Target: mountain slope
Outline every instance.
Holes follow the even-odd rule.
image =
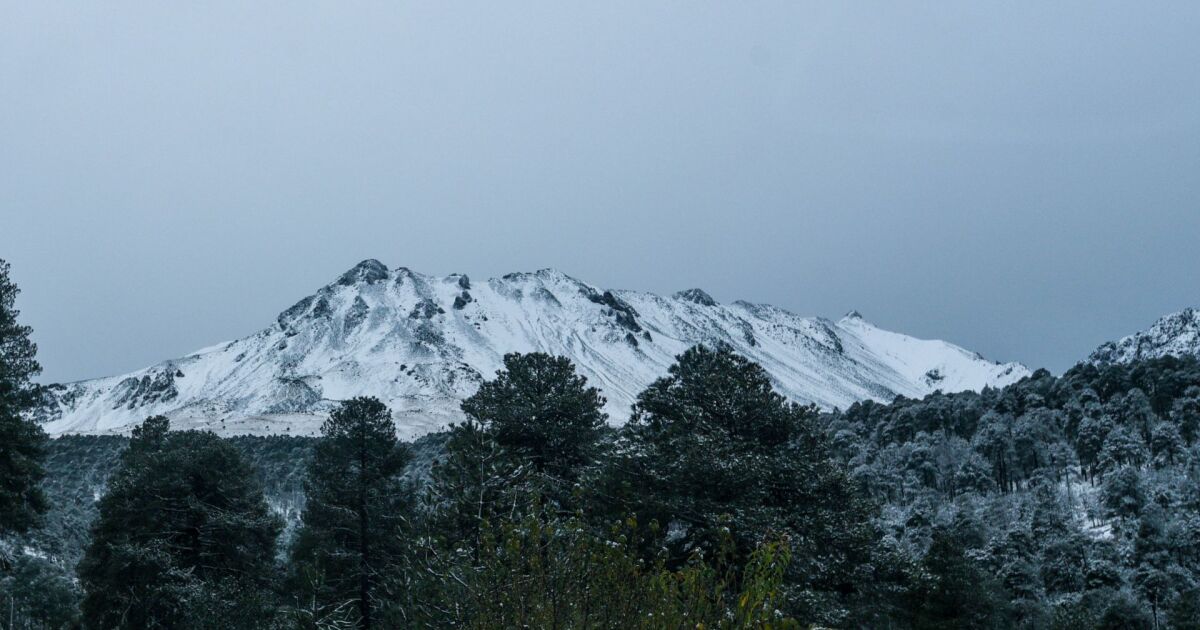
[[[1162,317],[1148,329],[1128,336],[1118,341],[1104,343],[1090,355],[1089,361],[1093,363],[1128,363],[1141,359],[1160,358],[1164,356],[1200,356],[1200,309],[1190,308]]]
[[[39,417],[50,434],[124,432],[150,414],[166,414],[180,427],[206,427],[222,433],[314,433],[336,401],[359,395],[377,395],[393,408],[400,431],[406,438],[435,430],[460,417],[458,403],[501,366],[504,353],[538,351],[568,356],[608,400],[607,410],[615,423],[624,421],[637,394],[654,379],[664,374],[676,355],[695,343],[725,343],[764,366],[785,396],[827,408],[844,407],[857,400],[923,396],[935,390],[954,391],[1006,385],[1030,373],[1021,364],[996,364],[946,342],[920,340],[876,328],[854,313],[837,322],[819,318],[804,318],[771,306],[739,302],[720,304],[696,288],[667,297],[632,291],[604,291],[553,270],[513,274],[475,284],[463,275],[433,277],[367,260],[280,314],[273,325],[252,335],[126,375],[53,386]]]

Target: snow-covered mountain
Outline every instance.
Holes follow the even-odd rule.
[[[1190,308],[1162,317],[1148,329],[1128,336],[1118,341],[1104,343],[1090,355],[1089,361],[1093,363],[1127,363],[1141,359],[1159,358],[1165,356],[1200,356],[1200,309]]]
[[[697,288],[666,297],[634,291],[605,291],[553,270],[513,274],[473,284],[466,275],[428,276],[368,259],[280,314],[273,325],[247,337],[218,345],[126,375],[53,386],[40,418],[50,434],[124,432],[151,414],[167,414],[177,427],[205,427],[225,434],[264,433],[313,434],[336,401],[359,395],[377,395],[393,409],[402,436],[412,438],[460,418],[459,403],[501,367],[504,353],[538,351],[568,356],[607,399],[607,411],[615,424],[624,421],[638,392],[666,371],[676,355],[695,343],[725,343],[766,367],[781,392],[795,400],[830,408],[866,399],[889,400],[898,395],[920,397],[936,390],[957,391],[1009,384],[1030,373],[1022,364],[997,364],[947,342],[922,340],[879,329],[854,312],[839,321],[801,317],[773,306],[743,302],[722,305]]]

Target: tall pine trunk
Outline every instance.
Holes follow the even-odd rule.
[[[360,464],[359,473],[359,523],[360,535],[359,542],[360,562],[359,607],[360,611],[359,628],[366,630],[371,628],[371,617],[368,534],[369,528],[367,498],[367,481],[366,476],[367,454],[365,430],[361,434],[359,453]]]

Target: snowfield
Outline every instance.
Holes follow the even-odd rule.
[[[280,314],[272,325],[251,335],[129,374],[54,386],[37,416],[49,434],[124,433],[149,415],[166,414],[177,428],[207,428],[222,434],[314,434],[337,401],[360,395],[378,396],[392,408],[402,438],[413,438],[460,419],[459,403],[501,367],[504,353],[540,351],[569,357],[606,398],[611,423],[625,422],[636,395],[671,365],[675,356],[696,343],[726,343],[769,371],[779,391],[794,400],[830,409],[866,399],[889,401],[898,395],[918,398],[939,389],[947,392],[1007,386],[1030,373],[1020,363],[998,364],[947,342],[918,339],[879,329],[854,312],[838,321],[802,316],[771,306],[740,301],[722,305],[697,288],[666,297],[634,291],[605,291],[554,270],[512,274],[478,283],[461,274],[436,278],[368,259]]]

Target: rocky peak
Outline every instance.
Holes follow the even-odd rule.
[[[691,288],[675,293],[673,297],[680,300],[692,302],[704,306],[716,306],[717,302],[711,296],[701,289],[697,288]]]
[[[368,259],[359,263],[341,275],[337,281],[337,285],[348,286],[360,283],[371,284],[382,281],[387,280],[389,276],[389,270],[384,264],[377,260],[373,259]]]
[[[669,369],[674,357],[695,343],[724,343],[759,363],[776,378],[779,391],[795,401],[842,408],[857,400],[923,396],[934,389],[953,391],[1007,384],[1029,373],[1021,366],[994,366],[942,342],[917,340],[864,325],[848,325],[800,316],[769,305],[740,302],[719,305],[702,290],[682,291],[672,299],[635,291],[608,291],[550,269],[471,283],[463,274],[433,277],[400,267],[389,270],[377,261],[366,260],[282,313],[275,324],[251,335],[126,375],[49,388],[39,417],[50,433],[124,431],[149,415],[165,414],[193,429],[238,424],[232,431],[314,433],[337,400],[359,395],[377,396],[392,408],[400,431],[409,438],[461,419],[460,402],[474,392],[482,374],[495,374],[505,353],[535,351],[570,357],[582,374],[603,387],[609,416],[621,422],[642,390]]]

